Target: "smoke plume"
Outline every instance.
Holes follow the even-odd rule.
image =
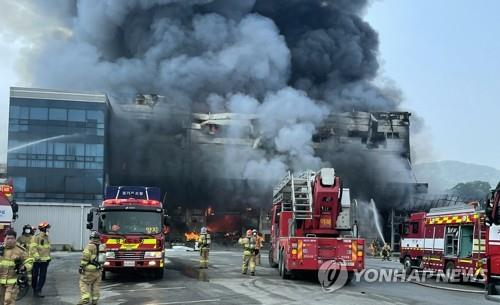
[[[25,10],[49,20],[49,26],[40,25],[37,31],[22,28],[25,38],[33,43],[23,60],[24,70],[34,86],[68,90],[104,91],[109,96],[117,115],[112,121],[114,139],[136,139],[133,144],[117,141],[112,144],[111,183],[158,184],[165,186],[178,202],[186,201],[211,202],[248,202],[265,200],[270,185],[289,170],[318,169],[322,166],[342,167],[340,173],[352,177],[350,183],[360,182],[369,193],[366,181],[383,178],[384,169],[375,169],[374,160],[357,148],[334,147],[328,152],[319,154],[313,147],[313,136],[330,113],[345,111],[389,111],[397,109],[399,102],[389,91],[373,84],[379,67],[377,60],[378,35],[361,17],[367,5],[367,0],[102,0],[89,1],[69,0],[65,1],[19,1]],[[185,138],[185,125],[191,125],[190,119],[180,119],[172,109],[181,109],[186,112],[222,113],[233,112],[255,116],[249,126],[229,126],[225,131],[229,137],[256,139],[252,146],[208,145],[191,146]],[[163,110],[157,110],[153,121],[146,123],[134,122],[134,118],[118,112],[120,105],[132,102],[135,95],[153,93],[165,96]],[[134,145],[129,154],[122,145]]]

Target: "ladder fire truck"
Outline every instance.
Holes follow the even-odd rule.
[[[272,218],[271,235],[271,246],[269,254],[269,262],[272,267],[277,267],[281,277],[286,279],[298,271],[318,271],[323,263],[332,261],[344,264],[348,273],[348,280],[352,279],[354,272],[364,270],[364,240],[356,237],[357,233],[356,225],[351,226],[349,189],[342,189],[340,177],[335,176],[334,168],[323,168],[318,172],[308,171],[295,175],[290,173],[275,186],[273,193],[273,205],[271,211]]]
[[[462,280],[486,282],[488,294],[496,294],[495,284],[500,281],[500,219],[498,209],[500,197],[500,183],[496,190],[492,191],[487,201],[487,210],[481,210],[478,206],[468,205],[462,205],[431,209],[428,213],[424,212],[413,213],[401,226],[401,251],[400,260],[408,276],[413,269],[435,272],[443,272],[452,280]]]

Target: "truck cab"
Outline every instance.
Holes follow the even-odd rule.
[[[91,229],[95,228],[101,237],[101,244],[100,254],[103,265],[102,278],[106,279],[106,272],[131,272],[143,270],[152,271],[157,278],[163,278],[166,223],[165,211],[160,200],[160,189],[152,187],[124,187],[107,187],[105,198],[102,204],[88,215],[88,223],[87,228]]]

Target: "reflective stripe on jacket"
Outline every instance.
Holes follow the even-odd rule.
[[[15,270],[16,262],[22,266],[23,266],[29,271],[31,271],[33,261],[28,256],[25,250],[21,246],[17,245],[12,248],[4,248],[4,253],[2,257],[0,257],[0,284],[14,285],[17,281],[17,274]]]
[[[45,262],[51,260],[50,251],[51,253],[51,246],[50,241],[47,234],[43,232],[41,232],[33,237],[33,242],[36,246],[36,251],[38,255],[34,254],[35,259],[38,257],[40,261]]]

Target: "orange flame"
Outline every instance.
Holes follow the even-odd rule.
[[[188,232],[183,234],[185,235],[187,241],[197,241],[200,235],[198,233],[194,232]]]

